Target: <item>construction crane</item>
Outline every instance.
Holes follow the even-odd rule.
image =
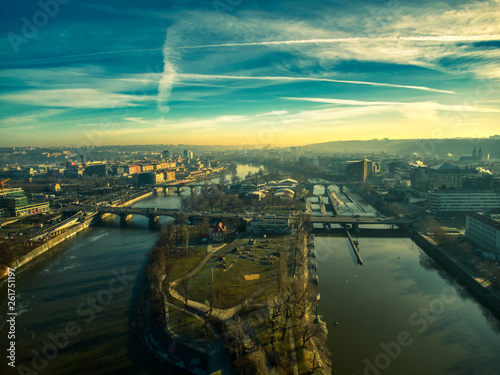
[[[4,179],[3,181],[0,181],[1,188],[2,190],[2,195],[4,192],[4,185],[8,180],[9,182],[10,178],[6,178],[8,179]]]

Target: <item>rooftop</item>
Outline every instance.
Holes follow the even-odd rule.
[[[480,213],[474,213],[466,215],[468,216],[479,221],[480,221],[485,224],[496,229],[500,230],[500,221],[488,217]]]

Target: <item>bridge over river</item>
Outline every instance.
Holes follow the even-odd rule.
[[[196,218],[207,217],[210,219],[227,219],[240,218],[249,221],[263,218],[259,215],[254,213],[249,214],[237,213],[217,212],[178,210],[159,208],[117,207],[108,206],[80,205],[67,206],[67,211],[76,210],[83,210],[87,212],[99,212],[102,216],[112,214],[119,216],[122,222],[130,220],[133,215],[140,215],[148,218],[153,225],[160,216],[169,216],[175,218],[183,217],[188,218]],[[368,217],[364,216],[359,217],[347,216],[318,216],[308,215],[312,224],[338,224],[343,227],[351,227],[356,230],[361,226],[365,225],[398,226],[410,225],[413,221],[408,218],[391,217],[383,218]],[[283,220],[298,221],[298,216],[294,215],[269,215],[264,217],[265,220]]]

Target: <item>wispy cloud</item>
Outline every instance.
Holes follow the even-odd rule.
[[[498,108],[482,106],[458,105],[448,105],[432,102],[394,102],[350,100],[327,98],[312,98],[290,97],[285,97],[282,99],[303,101],[336,105],[345,106],[384,106],[389,109],[395,109],[399,111],[407,109],[418,110],[423,112],[429,110],[458,111],[492,113],[500,113],[500,109]]]
[[[250,76],[214,75],[202,74],[194,74],[182,73],[177,75],[177,78],[183,80],[252,80],[275,81],[287,81],[304,82],[308,81],[313,82],[324,82],[339,83],[360,85],[379,86],[384,87],[401,88],[426,91],[436,92],[450,94],[455,94],[455,91],[445,90],[441,90],[422,86],[402,85],[385,83],[364,81],[343,80],[324,78],[298,77],[284,76],[259,76],[261,77]]]
[[[0,95],[0,100],[39,107],[55,107],[78,108],[110,108],[131,107],[138,106],[141,102],[154,100],[154,97],[144,96],[138,96],[110,93],[88,88],[76,88],[74,89],[34,90],[27,90],[20,92]]]

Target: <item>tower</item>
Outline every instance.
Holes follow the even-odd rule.
[[[479,150],[477,155],[477,159],[481,161],[482,160],[483,160],[482,148],[480,145]]]
[[[477,156],[477,154],[476,147],[474,146],[472,154],[472,158],[476,158]]]

